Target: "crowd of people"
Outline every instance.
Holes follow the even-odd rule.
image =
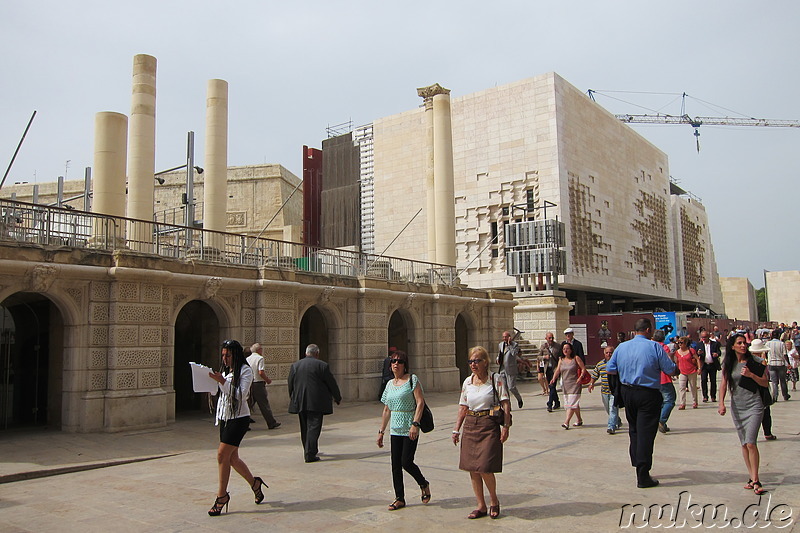
[[[586,364],[586,355],[572,328],[565,329],[563,342],[556,344],[553,332],[546,333],[536,365],[548,413],[561,408],[559,382],[566,412],[563,429],[583,426],[580,405],[583,386],[591,393],[599,381],[603,406],[607,415],[607,433],[613,435],[623,426],[622,409],[628,426],[630,459],[639,489],[657,486],[659,482],[651,476],[655,435],[670,432],[667,422],[675,406],[684,411],[688,392],[694,409],[699,408],[698,377],[703,401],[717,403],[719,415],[726,415],[728,397],[732,421],[738,435],[749,478],[744,487],[759,495],[765,492],[759,476],[758,432],[762,429],[767,440],[772,440],[770,406],[782,395],[784,402],[789,400],[788,382],[795,391],[799,362],[800,329],[796,324],[768,332],[769,341],[762,340],[763,336],[734,331],[725,336],[726,346],[723,354],[718,331],[699,331],[696,343],[684,335],[666,342],[664,330],[656,329],[647,317],[637,320],[634,337],[612,344],[610,333],[603,341],[603,359],[590,369]],[[494,361],[500,372],[492,373],[489,352],[479,345],[469,350],[470,375],[463,381],[452,436],[453,445],[460,446],[459,468],[469,474],[477,505],[467,518],[500,517],[496,474],[503,470],[503,444],[508,440],[512,421],[510,397],[514,395],[521,410],[524,401],[516,385],[521,349],[510,332],[505,330]],[[221,371],[208,373],[218,384],[215,416],[221,438],[217,454],[218,490],[209,516],[219,516],[230,501],[228,485],[232,468],[248,483],[257,504],[264,500],[264,479],[253,475],[239,455],[239,447],[252,422],[251,410],[257,403],[270,430],[280,426],[270,408],[265,386],[271,382],[264,369],[263,349],[258,343],[245,350],[238,341],[228,340],[221,345]],[[431,488],[415,459],[426,408],[422,382],[410,369],[408,354],[393,347],[386,359],[379,398],[383,406],[376,443],[382,449],[387,428],[390,434],[390,455],[394,498],[387,510],[396,511],[405,507],[404,470],[419,486],[421,503],[431,502]],[[319,348],[313,343],[306,348],[305,357],[292,364],[288,378],[289,412],[298,415],[305,462],[319,462],[318,445],[324,415],[333,413],[333,404],[341,401],[340,391],[327,363],[319,359]],[[717,372],[721,372],[721,384],[717,391]]]

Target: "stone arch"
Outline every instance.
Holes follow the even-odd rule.
[[[328,302],[323,303],[317,302],[309,305],[299,314],[298,359],[304,357],[306,346],[311,343],[316,344],[320,347],[320,359],[325,361],[332,365],[332,371],[336,371],[337,362],[342,351],[340,346],[343,341],[341,316],[335,306]]]
[[[197,362],[215,369],[219,367],[219,355],[221,342],[227,337],[224,332],[230,331],[231,327],[224,327],[227,317],[219,305],[212,305],[212,301],[195,299],[184,303],[176,315],[173,323],[174,339],[172,363],[168,369],[167,389],[174,397],[174,401],[168,401],[167,405],[174,409],[176,413],[204,410],[206,396],[193,392],[189,361]]]
[[[67,402],[64,401],[64,369],[66,359],[75,357],[77,350],[70,346],[76,337],[70,328],[74,328],[74,316],[70,311],[76,309],[57,291],[20,291],[4,295],[0,303],[0,429],[18,426],[37,425],[47,425],[61,429],[64,423]]]
[[[478,332],[478,322],[473,313],[467,311],[463,311],[457,314],[454,324],[455,336],[455,365],[459,371],[459,378],[461,382],[472,373],[468,363],[468,350],[479,343],[477,332]]]

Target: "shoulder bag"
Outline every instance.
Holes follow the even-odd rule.
[[[504,425],[505,421],[505,414],[496,389],[495,382],[496,373],[492,373],[491,378],[494,402],[491,408],[488,417],[499,425]],[[513,421],[511,412],[509,415],[509,426],[511,426]]]
[[[423,409],[420,421],[420,430],[424,433],[428,433],[432,431],[435,426],[433,417],[432,412],[425,402],[423,405]],[[417,377],[414,375],[412,375],[412,380]],[[414,388],[413,381],[412,384],[412,392]],[[418,383],[418,377],[417,380]]]

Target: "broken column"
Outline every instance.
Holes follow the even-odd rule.
[[[228,130],[228,85],[225,80],[213,79],[208,81],[205,142],[203,226],[204,230],[225,231],[227,227],[227,152]],[[210,252],[221,252],[224,248],[224,239],[222,235],[205,233],[204,249],[211,248]]]
[[[100,112],[95,115],[95,140],[93,170],[93,212],[114,217],[124,217],[126,206],[126,172],[128,119],[125,115],[114,112]],[[88,245],[99,248],[110,249],[124,246],[124,226],[104,218],[96,218],[93,227],[93,234]]]

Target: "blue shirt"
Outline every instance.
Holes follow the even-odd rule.
[[[661,386],[661,372],[668,374],[674,373],[676,366],[669,358],[660,343],[647,339],[644,335],[638,334],[632,339],[622,343],[616,348],[606,367],[607,372],[618,374],[621,383],[628,385],[633,385],[660,390]]]

